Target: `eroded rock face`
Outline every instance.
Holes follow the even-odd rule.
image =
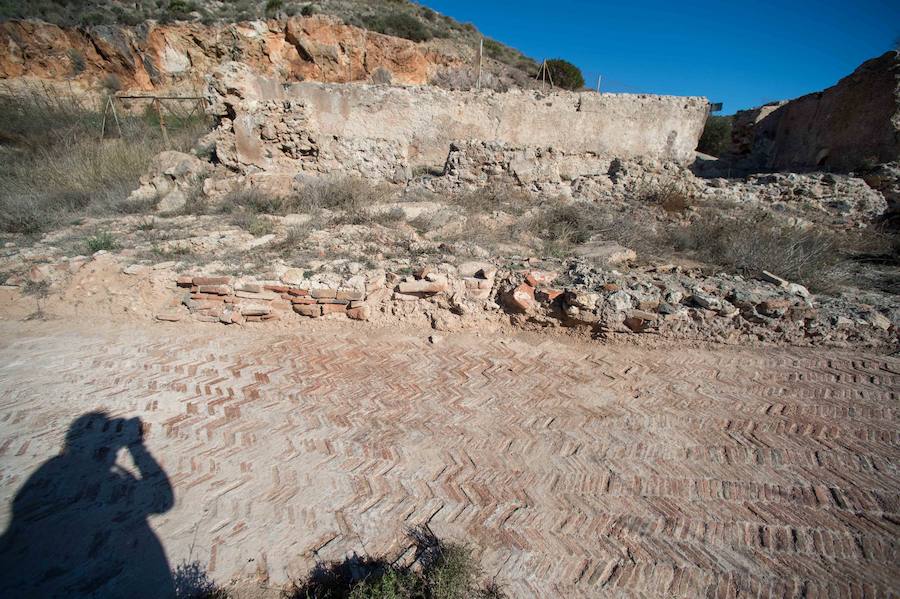
[[[262,74],[290,81],[312,80],[334,82],[369,80],[376,71],[387,71],[394,83],[425,84],[436,70],[459,65],[460,59],[403,39],[371,32],[347,25],[332,17],[315,16],[231,24],[176,23],[161,25],[150,21],[137,26],[100,26],[81,28],[65,28],[38,21],[7,21],[0,23],[0,79],[29,78],[74,82],[77,87],[90,88],[100,85],[109,75],[115,75],[124,89],[148,91],[163,88],[200,89],[205,77],[224,60],[240,61]]]
[[[740,112],[736,116],[732,153],[735,159],[745,161],[748,167],[783,170],[816,168],[847,171],[900,159],[900,52],[891,51],[864,63],[855,71],[830,88],[789,101]]]

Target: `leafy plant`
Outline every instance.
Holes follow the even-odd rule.
[[[577,90],[583,88],[585,84],[585,80],[581,71],[576,65],[563,59],[550,59],[546,61],[546,68],[555,86],[570,90]]]

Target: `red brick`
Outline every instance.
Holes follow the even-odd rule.
[[[193,285],[197,286],[212,285],[229,285],[231,282],[231,277],[223,276],[218,277],[204,276],[198,276],[192,278]]]
[[[400,283],[397,289],[400,293],[407,294],[434,294],[446,291],[447,287],[445,283],[432,282],[424,280],[419,281],[409,281]]]
[[[324,314],[333,314],[338,313],[342,314],[346,313],[347,308],[345,304],[321,304],[322,312]]]
[[[293,307],[294,312],[304,316],[311,317],[318,317],[322,315],[322,306],[317,304],[294,304]]]
[[[357,301],[363,300],[365,298],[365,294],[363,291],[355,290],[348,290],[338,290],[336,294],[336,299],[340,300]]]
[[[198,286],[198,292],[201,293],[213,294],[222,295],[227,295],[231,294],[231,289],[228,285],[220,284],[203,284]]]
[[[545,303],[549,303],[554,301],[557,297],[561,296],[564,292],[560,290],[549,288],[544,288],[535,290],[535,299],[541,302]]]
[[[535,287],[543,285],[547,285],[557,278],[558,273],[547,271],[534,270],[526,272],[525,280],[530,286]]]
[[[189,275],[184,275],[177,277],[176,282],[177,286],[182,287],[191,287],[193,284],[193,277]]]
[[[291,303],[296,305],[298,304],[307,305],[316,304],[317,302],[316,300],[311,298],[305,297],[291,297]]]
[[[293,296],[303,297],[304,296],[309,296],[310,294],[309,290],[305,289],[288,288],[287,293]]]
[[[371,313],[371,309],[369,305],[364,304],[362,305],[348,309],[346,313],[349,318],[356,320],[369,320]]]
[[[336,298],[336,289],[313,289],[308,292],[312,297],[317,299],[322,298]]]
[[[530,285],[523,283],[504,296],[505,303],[510,307],[521,312],[527,312],[536,308],[535,295],[535,289]]]
[[[288,286],[280,285],[265,285],[262,287],[266,290],[284,294],[284,293],[288,293],[292,290]]]
[[[219,295],[210,294],[202,293],[192,293],[190,298],[196,300],[205,300],[221,302],[225,302],[225,296]]]

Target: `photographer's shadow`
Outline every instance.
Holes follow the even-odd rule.
[[[105,413],[95,412],[78,417],[70,426],[62,453],[46,462],[29,477],[13,499],[11,524],[0,539],[0,597],[171,597],[175,595],[172,577],[164,549],[149,525],[147,516],[168,511],[173,506],[174,498],[168,477],[144,446],[140,419],[111,419]],[[138,471],[139,477],[115,464],[120,448],[127,448]]]

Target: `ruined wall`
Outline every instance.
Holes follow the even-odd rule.
[[[844,171],[900,159],[900,53],[892,51],[864,63],[853,73],[828,89],[786,102],[737,113],[731,158],[751,168],[784,170],[822,168]]]
[[[465,139],[499,142],[520,146],[538,146],[621,158],[643,157],[680,162],[691,162],[709,108],[705,98],[616,94],[600,94],[557,91],[549,93],[518,90],[502,93],[487,91],[449,91],[432,87],[404,87],[302,83],[282,87],[251,72],[243,65],[231,63],[222,66],[210,80],[209,95],[211,109],[223,118],[214,136],[218,158],[232,169],[242,171],[316,171],[351,170],[363,175],[392,179],[408,177],[411,167],[444,165],[452,140]]]
[[[601,94],[558,91],[550,93],[516,90],[501,94],[490,92],[451,92],[435,88],[363,86],[341,86],[311,83],[301,83],[289,87],[285,94],[310,106],[313,126],[321,135],[388,139],[406,144],[411,162],[436,165],[445,159],[450,142],[455,139],[480,139],[523,145],[555,146],[572,151],[586,151],[624,157],[651,155],[679,161],[692,160],[709,104],[702,98],[617,94]]]

